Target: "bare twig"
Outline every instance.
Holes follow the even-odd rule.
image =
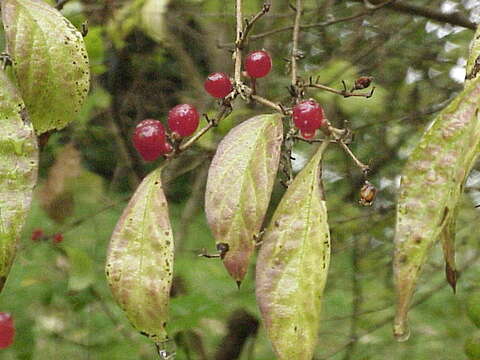
[[[179,146],[175,154],[177,154],[184,151],[190,147],[204,135],[209,130],[213,127],[217,126],[220,121],[231,113],[231,99],[226,97],[223,101],[221,106],[214,119],[209,119],[208,124],[200,130],[190,138]]]
[[[243,33],[239,42],[237,45],[238,47],[243,48],[243,46],[247,39],[250,32],[253,28],[254,24],[270,10],[271,4],[267,2],[265,2],[261,10],[249,20],[245,19],[245,29],[244,27]]]
[[[310,82],[307,86],[307,87],[311,87],[323,90],[337,94],[342,96],[346,98],[349,97],[363,97],[368,98],[372,97],[374,93],[375,87],[372,87],[371,91],[368,93],[358,93],[347,91],[345,87],[343,90],[338,90],[325,85],[320,84],[310,81]]]
[[[293,28],[292,39],[292,43],[291,66],[291,85],[295,88],[297,81],[297,69],[298,47],[298,42],[300,29],[301,23],[300,25],[302,10],[302,0],[296,0],[295,16]]]
[[[426,8],[418,5],[414,5],[413,2],[408,2],[396,0],[391,2],[392,3],[387,4],[386,8],[392,10],[403,13],[415,16],[419,16],[440,22],[463,27],[474,30],[476,29],[476,25],[467,18],[462,15],[458,13],[452,13],[448,14],[438,10]],[[378,0],[372,1],[373,4],[378,3]],[[359,2],[364,2],[364,0],[353,0]]]
[[[241,46],[243,42],[243,25],[242,4],[242,0],[236,0],[236,4],[235,8],[236,14],[236,38],[235,47],[236,47],[234,55],[235,59],[235,73],[234,78],[236,85],[240,85],[241,81],[242,53],[242,48]]]
[[[363,164],[355,155],[345,143],[342,138],[337,140],[338,143],[352,159],[356,165],[356,166],[360,168],[364,174],[367,174],[368,173],[370,169],[368,165]]]
[[[347,22],[366,16],[373,14],[377,10],[383,7],[392,2],[391,0],[378,5],[373,8],[362,11],[352,15],[340,18],[322,22],[303,25],[300,25],[300,29],[303,30],[326,27],[343,22]],[[270,30],[262,33],[261,33],[250,36],[249,40],[255,41],[266,37],[272,35],[286,31],[293,30],[294,26],[292,25]]]

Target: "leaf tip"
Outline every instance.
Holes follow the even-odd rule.
[[[452,267],[447,263],[446,262],[445,271],[447,281],[451,287],[453,291],[454,294],[456,294],[456,285],[458,276],[456,269]]]
[[[395,339],[399,342],[404,342],[408,340],[410,336],[410,332],[407,321],[404,319],[395,319],[395,322],[393,331]]]

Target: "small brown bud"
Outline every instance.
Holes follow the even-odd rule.
[[[377,190],[374,185],[367,181],[366,180],[360,191],[360,198],[359,203],[364,206],[371,206],[373,203],[375,199],[377,192]]]
[[[373,77],[362,76],[356,80],[354,86],[354,90],[359,90],[363,89],[368,88],[373,80]]]
[[[223,260],[226,254],[229,250],[229,244],[225,243],[218,243],[216,247],[220,254],[220,258]]]

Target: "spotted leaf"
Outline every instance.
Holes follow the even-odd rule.
[[[324,143],[306,166],[297,176],[287,190],[274,214],[270,224],[263,237],[263,243],[257,260],[256,275],[256,296],[268,336],[279,359],[312,360],[319,330],[321,303],[330,261],[330,239],[326,208],[321,181],[321,171],[320,164],[323,153],[328,143]]]
[[[16,89],[4,72],[0,69],[0,292],[4,285],[15,255],[17,244],[32,200],[32,191],[37,179],[38,157],[37,140],[27,114],[25,106]]]
[[[161,178],[161,168],[147,175],[141,183],[124,211],[115,228],[111,239],[107,257],[106,272],[109,285],[115,300],[125,312],[127,317],[134,327],[157,343],[167,341],[167,334],[165,328],[168,317],[168,307],[172,278],[173,256],[174,249],[172,232],[168,214],[168,206],[163,192]]]
[[[251,118],[231,130],[220,143],[209,170],[206,192],[205,205],[207,219],[216,241],[218,249],[222,252],[223,262],[230,275],[240,284],[246,273],[250,258],[255,246],[255,238],[260,231],[269,202],[279,163],[281,145],[283,136],[283,128],[280,115],[261,115]]]
[[[43,1],[39,0],[1,0],[2,16],[7,43],[7,51],[12,60],[15,73],[20,91],[25,103],[35,130],[39,134],[54,129],[61,129],[74,119],[85,99],[89,89],[89,71],[88,58],[82,35],[60,12]]]

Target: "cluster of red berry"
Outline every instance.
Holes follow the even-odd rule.
[[[50,237],[55,245],[56,244],[63,242],[65,236],[61,233],[56,233],[51,236],[47,236],[42,229],[36,229],[32,232],[31,239],[31,240],[35,242],[43,240],[48,240]]]
[[[172,152],[173,148],[169,141],[165,128],[159,120],[147,119],[142,121],[136,126],[133,138],[134,146],[145,161],[154,161],[161,156]],[[312,138],[316,132],[325,122],[324,112],[320,105],[313,100],[306,100],[296,105],[293,109],[293,120],[295,125],[300,131],[304,138]],[[176,139],[192,135],[196,130],[199,124],[199,114],[195,107],[189,104],[182,104],[176,106],[169,111],[167,122],[171,133],[171,138]],[[245,60],[245,70],[247,75],[253,79],[265,77],[272,69],[272,60],[268,52],[261,50],[249,53]],[[216,98],[224,98],[233,91],[233,85],[229,76],[221,72],[216,72],[209,75],[204,83],[204,87],[207,93]]]
[[[0,312],[0,349],[4,349],[12,345],[14,339],[15,333],[15,329],[13,319],[10,314],[4,312]]]

